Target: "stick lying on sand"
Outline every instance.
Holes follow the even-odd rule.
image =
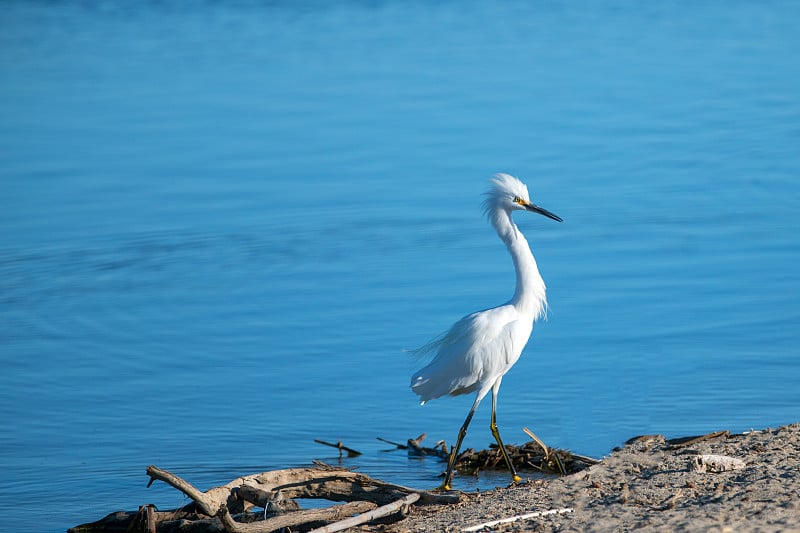
[[[500,524],[510,523],[516,521],[542,517],[556,514],[573,513],[573,508],[559,508],[525,514],[487,522],[466,528],[462,529],[462,532],[466,533],[479,531],[485,528],[490,528]]]

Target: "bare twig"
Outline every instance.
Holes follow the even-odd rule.
[[[361,452],[345,446],[342,443],[339,439],[336,444],[331,443],[324,441],[320,439],[314,439],[314,441],[321,444],[339,449],[340,459],[342,456],[342,451],[347,452],[347,457],[356,457],[361,455]]]
[[[561,475],[566,475],[566,470],[564,466],[557,453],[551,454],[551,449],[547,446],[530,430],[524,426],[523,431],[535,441],[544,451],[544,460],[549,462],[552,458],[556,464],[558,470]]]
[[[598,464],[602,462],[601,460],[586,456],[573,453],[572,452],[572,457],[584,463],[589,465],[593,465]]]
[[[523,427],[522,430],[524,432],[543,449],[545,456],[549,458],[549,448],[530,430],[526,427]]]
[[[146,507],[148,533],[156,533],[157,527],[157,523],[155,515],[155,506],[149,503]]]
[[[408,447],[407,445],[398,443],[385,439],[381,437],[377,437],[376,436],[377,440],[390,444],[394,446],[398,449],[406,450]]]
[[[462,532],[466,533],[479,531],[485,528],[490,528],[500,524],[510,523],[511,522],[552,515],[569,513],[573,512],[574,508],[560,508],[558,509],[554,509],[529,513],[492,521],[462,529]]]
[[[402,511],[410,505],[419,500],[420,495],[416,493],[412,493],[402,499],[380,507],[366,513],[330,524],[321,528],[315,529],[308,533],[332,533],[346,529],[383,517],[390,515],[398,511]]]
[[[377,436],[377,440],[390,444],[401,450],[407,450],[409,455],[422,456],[434,456],[446,461],[449,457],[445,441],[437,441],[434,447],[424,447],[419,444],[426,438],[425,432],[415,439],[408,439],[407,444],[402,444],[385,439]]]
[[[724,430],[697,436],[672,439],[667,440],[667,443],[671,446],[677,448],[686,447],[709,440],[722,437],[727,438],[730,434],[729,430]]]

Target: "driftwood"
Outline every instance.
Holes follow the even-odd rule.
[[[714,432],[703,435],[671,439],[666,441],[671,447],[676,448],[687,447],[702,442],[719,438],[726,438],[730,437],[730,431],[726,430]]]
[[[347,457],[356,457],[361,455],[361,452],[343,445],[340,439],[336,444],[330,443],[326,441],[319,439],[314,439],[314,442],[331,447],[337,448],[339,451],[339,458],[342,458],[343,454],[343,451],[347,452]]]
[[[146,468],[151,483],[157,480],[168,484],[192,499],[192,503],[180,509],[165,512],[157,511],[151,506],[143,506],[138,513],[113,513],[98,521],[70,529],[74,533],[105,531],[200,532],[264,533],[290,527],[294,531],[303,531],[335,521],[356,517],[362,523],[395,514],[403,515],[411,504],[447,504],[459,501],[460,493],[442,494],[416,490],[378,480],[364,474],[318,463],[316,467],[284,469],[239,477],[224,485],[201,491],[186,480],[166,470],[153,466]],[[348,503],[324,509],[297,510],[296,498],[323,499]],[[258,513],[250,512],[255,507],[263,508],[264,512]]]
[[[383,442],[394,445],[397,449],[406,450],[410,456],[434,456],[439,458],[444,461],[449,460],[449,453],[446,445],[444,441],[439,441],[432,447],[427,447],[421,446],[421,442],[426,438],[426,433],[423,433],[415,439],[408,439],[406,444],[401,444],[379,437],[377,439]]]
[[[723,430],[697,436],[682,437],[670,439],[666,439],[663,435],[659,434],[642,435],[633,437],[629,439],[625,442],[626,445],[637,444],[643,444],[648,446],[652,444],[668,444],[670,448],[682,448],[692,446],[699,443],[715,439],[721,438],[725,439],[731,436],[730,430]]]
[[[557,509],[552,509],[544,511],[539,511],[491,521],[462,529],[462,532],[467,533],[481,531],[485,529],[489,529],[501,524],[505,524],[521,520],[527,520],[535,518],[560,514],[570,513],[575,510],[572,508],[561,508]]]
[[[460,493],[421,491],[377,480],[358,472],[317,463],[315,467],[283,469],[238,477],[226,484],[203,491],[173,473],[154,466],[147,467],[148,485],[159,480],[177,489],[190,498],[192,502],[176,510],[160,511],[151,505],[141,506],[139,511],[111,513],[100,520],[70,529],[73,533],[140,531],[151,533],[264,533],[286,528],[294,532],[306,532],[315,528],[322,532],[331,532],[380,519],[384,521],[401,518],[411,505],[450,504],[460,501]],[[525,430],[533,440],[520,446],[505,445],[512,461],[519,470],[532,470],[564,475],[579,471],[598,461],[563,450],[549,448],[531,432]],[[461,473],[476,474],[480,471],[507,468],[499,449],[494,447],[479,452],[469,449],[459,454],[455,468]],[[378,438],[415,456],[430,455],[447,462],[449,455],[447,445],[441,440],[432,447],[423,446],[422,441],[427,437],[424,433],[404,444]],[[347,502],[324,509],[300,509],[296,499],[324,499],[334,502]],[[352,454],[358,452],[339,443],[316,441]]]
[[[333,533],[388,516],[399,511],[402,516],[407,515],[409,506],[419,500],[420,496],[418,493],[413,493],[400,500],[380,507],[359,516],[354,516],[326,526],[314,530],[309,533]]]
[[[224,505],[220,508],[219,515],[225,530],[232,533],[267,533],[284,528],[289,528],[308,523],[337,521],[347,517],[374,509],[376,504],[364,501],[357,501],[322,509],[312,509],[285,514],[261,521],[249,523],[236,522]]]

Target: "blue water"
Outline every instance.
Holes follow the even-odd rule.
[[[504,302],[513,292],[512,262],[480,212],[481,195],[494,171],[514,172],[526,180],[536,202],[566,219],[562,225],[538,216],[518,216],[549,287],[550,314],[502,385],[498,419],[506,442],[523,442],[525,425],[550,444],[599,457],[632,435],[660,432],[670,436],[778,425],[798,421],[800,366],[800,69],[799,6],[793,2],[657,3],[415,2],[137,3],[4,2],[0,19],[0,472],[0,514],[8,531],[56,531],[151,501],[163,509],[186,503],[178,493],[159,484],[145,488],[148,463],[172,470],[205,489],[245,473],[338,459],[312,439],[341,440],[365,454],[343,463],[389,481],[432,488],[443,465],[388,451],[375,437],[401,441],[427,431],[429,441],[453,439],[473,398],[439,400],[421,407],[407,385],[419,363],[405,351],[423,344],[468,312]],[[489,406],[484,404],[472,424],[466,446],[487,447]],[[457,478],[460,489],[506,484],[506,477]]]

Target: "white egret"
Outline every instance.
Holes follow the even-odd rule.
[[[412,376],[411,387],[423,403],[447,395],[454,396],[476,392],[476,398],[459,432],[456,444],[451,450],[442,489],[450,490],[454,467],[459,450],[475,411],[487,393],[492,390],[492,407],[490,429],[515,482],[521,481],[500,438],[496,422],[496,401],[502,378],[517,361],[532,332],[533,322],[546,313],[546,288],[527,241],[512,218],[512,211],[523,210],[538,213],[560,222],[561,218],[531,202],[526,185],[515,177],[503,173],[495,175],[484,203],[485,212],[512,257],[516,273],[516,289],[514,295],[506,304],[467,315],[453,325],[449,331],[421,350],[438,350],[431,362]]]

